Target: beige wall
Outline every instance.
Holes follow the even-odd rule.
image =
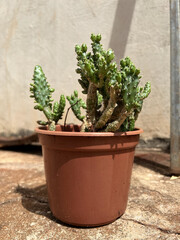
[[[118,59],[128,55],[141,70],[143,75],[142,84],[148,81],[152,81],[152,92],[149,98],[144,103],[144,107],[136,126],[141,126],[145,132],[143,138],[164,137],[169,137],[169,86],[170,82],[169,55],[169,6],[168,1],[160,0],[118,0],[76,0],[1,0],[0,5],[0,63],[0,101],[1,105],[0,110],[0,131],[1,135],[23,134],[24,131],[33,130],[36,125],[36,120],[41,118],[41,114],[37,111],[33,110],[33,100],[29,98],[29,85],[32,78],[33,71],[35,64],[41,64],[52,87],[57,88],[53,98],[57,99],[60,93],[67,95],[71,93],[73,89],[80,89],[77,81],[78,77],[75,72],[76,64],[76,57],[74,51],[75,44],[84,42],[90,44],[89,37],[91,33],[102,33],[102,42],[106,48],[110,47],[113,48]],[[69,115],[69,122],[73,122],[75,119],[73,115]]]

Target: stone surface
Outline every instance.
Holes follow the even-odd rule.
[[[151,164],[150,158],[157,159],[164,156],[159,153],[137,153],[133,170],[128,206],[125,214],[113,223],[108,225],[96,228],[77,228],[65,225],[54,218],[49,208],[45,183],[43,164],[40,147],[31,147],[16,148],[0,150],[0,240],[47,240],[51,239],[74,240],[145,240],[147,239],[152,240],[176,240],[180,239],[180,178],[168,176],[166,169],[168,155],[166,155],[166,164],[161,159],[159,165]],[[165,169],[162,168],[165,164]]]

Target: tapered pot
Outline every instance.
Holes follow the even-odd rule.
[[[112,222],[122,215],[125,211],[127,203],[135,148],[139,140],[139,135],[142,131],[140,128],[133,131],[122,133],[103,133],[89,132],[91,133],[79,132],[79,126],[70,126],[64,132],[60,125],[55,132],[39,128],[35,129],[39,136],[39,140],[42,145],[49,202],[53,215],[58,219],[65,223],[77,226],[100,226]]]

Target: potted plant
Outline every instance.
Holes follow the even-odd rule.
[[[79,226],[97,226],[106,224],[114,221],[124,213],[126,208],[135,148],[138,143],[140,133],[143,133],[142,129],[135,128],[135,122],[142,108],[143,100],[149,95],[151,87],[148,81],[144,87],[139,87],[140,77],[140,72],[131,61],[128,57],[121,60],[119,69],[114,60],[114,54],[112,50],[104,50],[100,42],[102,38],[100,34],[96,35],[92,34],[91,37],[92,52],[87,52],[87,47],[84,43],[80,46],[76,45],[75,49],[77,56],[77,67],[76,71],[80,76],[79,82],[87,98],[85,103],[78,96],[78,92],[74,91],[72,95],[67,97],[70,107],[76,116],[82,123],[81,125],[66,125],[66,119],[64,125],[58,125],[58,120],[62,118],[65,106],[65,97],[61,94],[59,102],[52,103],[52,93],[55,89],[51,89],[40,66],[36,66],[34,71],[33,84],[31,84],[30,90],[36,103],[35,109],[43,111],[48,121],[38,121],[39,125],[45,125],[36,129],[42,146],[45,166],[45,170],[50,208],[55,217],[68,224]],[[85,109],[85,115],[82,114],[82,109]]]

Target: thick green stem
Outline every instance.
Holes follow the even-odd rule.
[[[107,122],[111,122],[116,120],[123,109],[123,105],[119,104],[115,107],[115,108],[113,113],[109,121]]]
[[[56,125],[54,121],[52,121],[49,125],[49,130],[51,131],[55,131],[56,129]]]
[[[117,120],[113,121],[114,122],[109,123],[105,130],[105,132],[116,132],[120,127],[128,116],[130,114],[124,109],[123,109],[120,114]]]
[[[87,99],[87,116],[88,126],[89,124],[93,126],[93,124],[95,120],[95,116],[97,104],[97,90],[96,86],[92,83],[90,82],[88,90]]]
[[[88,120],[84,119],[83,122],[83,124],[81,126],[81,130],[79,131],[83,132],[86,132],[91,131],[92,126]]]
[[[45,125],[45,124],[49,125],[49,130],[53,130],[55,129],[55,125],[62,116],[62,115],[64,111],[65,103],[65,98],[63,94],[62,96],[61,94],[59,103],[55,101],[54,105],[52,104],[53,100],[52,98],[52,94],[54,91],[54,89],[50,88],[50,86],[46,79],[45,75],[41,67],[41,66],[36,65],[38,66],[35,66],[33,78],[33,83],[30,84],[30,88],[31,96],[29,96],[35,99],[36,106],[33,108],[38,110],[43,111],[48,121],[47,122],[39,120],[38,123],[41,125]]]
[[[50,108],[51,107],[45,107],[44,106],[43,111],[45,115],[49,122],[50,119],[51,121],[52,119],[52,112]]]
[[[106,108],[103,112],[100,118],[97,122],[95,126],[95,129],[102,129],[111,117],[115,108],[116,104],[116,93],[114,88],[112,87],[111,86],[110,92],[110,96],[107,107]]]

